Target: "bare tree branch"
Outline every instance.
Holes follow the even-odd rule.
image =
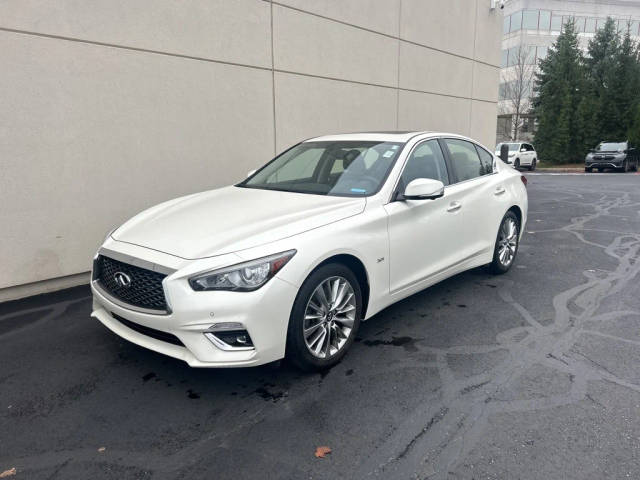
[[[501,82],[504,86],[504,91],[503,95],[505,103],[504,113],[508,113],[512,115],[511,141],[518,140],[519,135],[524,123],[523,114],[527,114],[531,107],[531,103],[530,98],[532,91],[536,67],[535,62],[535,49],[522,44],[510,52],[509,57],[508,68],[501,71]]]

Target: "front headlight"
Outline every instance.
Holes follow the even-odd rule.
[[[258,289],[270,280],[295,254],[297,250],[290,250],[281,253],[205,273],[189,279],[189,283],[192,288],[197,291],[223,290],[232,291],[252,291]]]

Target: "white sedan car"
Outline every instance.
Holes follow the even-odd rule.
[[[109,234],[95,256],[92,278],[93,316],[117,334],[134,343],[184,361],[194,367],[237,367],[264,364],[287,356],[302,369],[322,369],[337,363],[353,342],[360,323],[386,307],[433,284],[465,270],[488,264],[494,273],[505,273],[513,264],[527,216],[526,178],[498,160],[479,143],[459,135],[423,132],[377,132],[326,136],[307,140],[282,153],[239,184],[171,200],[144,211]]]
[[[527,167],[529,171],[535,170],[538,161],[537,154],[532,144],[517,142],[515,143],[501,143],[496,146],[495,151],[495,155],[499,158],[502,145],[508,145],[508,156],[507,163],[512,165],[515,168]]]

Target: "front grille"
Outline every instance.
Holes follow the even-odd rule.
[[[112,312],[112,317],[130,329],[149,337],[171,344],[184,347],[184,344],[175,335],[138,324],[130,321]]]
[[[163,312],[167,310],[167,306],[162,283],[166,275],[109,258],[101,255],[97,258],[95,278],[109,294],[127,304],[138,307]],[[116,280],[116,276],[130,280],[128,284]]]

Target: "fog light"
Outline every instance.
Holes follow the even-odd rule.
[[[250,336],[246,330],[221,330],[223,331],[205,332],[204,335],[219,348],[226,351],[241,350],[249,350],[254,349],[254,345]]]

